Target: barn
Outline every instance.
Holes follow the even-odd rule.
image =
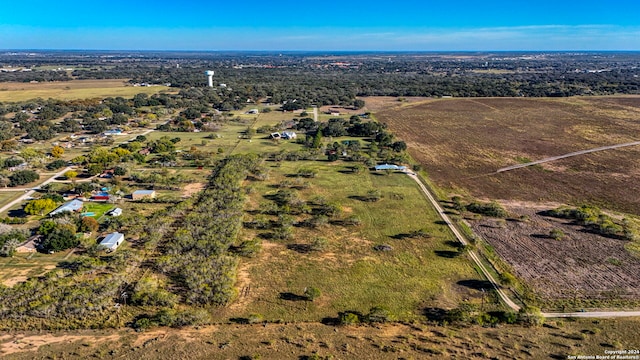
[[[124,234],[117,232],[113,232],[105,237],[100,243],[101,246],[105,247],[108,251],[112,251],[116,250],[119,245],[124,241]]]

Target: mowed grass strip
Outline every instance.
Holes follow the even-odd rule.
[[[88,98],[123,97],[132,97],[137,94],[142,93],[151,95],[164,91],[169,91],[170,87],[164,86],[136,87],[126,83],[126,79],[114,80],[74,80],[65,82],[31,83],[18,83],[12,82],[0,84],[0,101],[5,102],[13,102],[24,101],[37,98],[41,98],[45,99],[52,98],[63,100],[83,99]]]
[[[479,297],[479,292],[455,284],[459,281],[480,279],[468,260],[463,255],[451,258],[440,256],[437,252],[454,253],[455,249],[450,242],[454,239],[446,226],[437,223],[439,219],[414,182],[403,174],[380,175],[367,172],[356,174],[342,172],[349,164],[340,162],[329,164],[322,162],[285,162],[279,167],[272,167],[271,178],[265,182],[253,183],[254,191],[249,202],[254,210],[261,203],[268,202],[262,195],[276,192],[272,185],[286,180],[300,168],[315,168],[318,172],[316,177],[308,180],[310,187],[299,191],[299,195],[307,200],[320,196],[342,208],[344,217],[354,215],[361,219],[362,224],[353,228],[327,224],[317,229],[295,227],[293,239],[285,241],[263,240],[263,251],[255,258],[244,261],[240,268],[246,278],[238,283],[241,294],[237,305],[223,311],[222,316],[239,317],[254,313],[263,314],[268,320],[313,321],[337,315],[340,311],[353,310],[365,313],[375,306],[385,306],[401,319],[408,320],[420,317],[421,309],[428,306],[454,307],[465,298]],[[311,243],[317,237],[327,237],[329,245],[325,251],[301,253],[291,249],[291,245]],[[306,287],[317,287],[323,295],[314,302],[286,300],[287,296],[302,295]],[[373,189],[381,190],[384,198],[377,202],[364,202],[355,198]],[[431,237],[413,238],[397,236],[424,228]],[[393,246],[393,251],[381,252],[374,250],[374,245],[387,244]],[[258,236],[255,231],[245,229],[242,235],[244,239]],[[242,288],[250,287],[250,293],[242,296]]]

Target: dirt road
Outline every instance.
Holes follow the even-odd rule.
[[[498,173],[535,165],[553,161],[570,157],[591,153],[606,150],[614,149],[618,148],[631,146],[640,145],[640,141],[635,141],[637,142],[633,142],[615,145],[601,147],[585,150],[579,151],[557,156],[547,158],[531,162],[509,166],[497,170],[496,173]]]

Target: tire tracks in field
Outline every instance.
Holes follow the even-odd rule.
[[[550,157],[535,161],[519,164],[509,166],[498,169],[495,173],[499,173],[544,163],[566,158],[572,157],[585,154],[607,150],[620,148],[625,147],[640,145],[640,141],[635,141],[621,144],[606,146],[590,149],[573,152],[562,155]]]

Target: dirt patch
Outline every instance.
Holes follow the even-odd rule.
[[[408,144],[410,154],[426,168],[430,176],[439,186],[450,189],[462,189],[474,196],[495,199],[508,199],[578,203],[590,203],[640,215],[640,183],[634,175],[640,171],[640,145],[582,155],[536,166],[495,174],[496,169],[516,164],[598,147],[637,141],[640,130],[640,97],[629,97],[549,99],[486,98],[474,99],[438,99],[381,111],[376,114],[378,120],[389,124],[390,129]]]
[[[203,183],[191,183],[186,185],[183,189],[182,196],[185,197],[190,197],[197,193],[205,189],[205,184]]]
[[[14,336],[0,338],[0,353],[4,356],[25,351],[34,351],[43,346],[62,343],[71,343],[79,341],[82,341],[88,344],[93,344],[111,341],[116,341],[120,339],[120,335],[116,333],[108,336],[96,336],[68,335],[56,336],[52,334],[38,335],[27,335],[19,334]]]
[[[240,310],[250,303],[252,299],[251,294],[251,282],[249,268],[249,264],[243,263],[238,269],[236,279],[236,289],[238,289],[238,297],[236,301],[228,307],[231,310]]]
[[[37,274],[29,275],[33,268],[15,269],[11,270],[10,278],[8,278],[2,281],[2,284],[8,287],[12,287],[17,284],[25,281],[31,276],[40,276],[53,269],[57,266],[54,265],[48,265],[40,267],[44,270]]]
[[[526,215],[530,219],[526,222],[513,221],[501,222],[487,218],[470,222],[474,231],[482,236],[513,269],[518,277],[524,280],[535,289],[536,293],[547,299],[587,298],[604,299],[620,298],[625,299],[636,299],[640,294],[640,260],[629,253],[625,248],[628,241],[600,236],[586,231],[584,227],[573,224],[567,220],[540,215],[540,211],[552,208],[543,209],[539,206],[528,207],[518,206],[507,206],[507,210],[514,215]],[[551,229],[559,229],[566,235],[560,240],[555,240],[549,236]]]
[[[400,107],[412,104],[430,99],[431,98],[419,97],[404,97],[404,98],[385,96],[377,96],[375,97],[367,97],[363,99],[366,101],[365,110],[375,112],[386,109]]]

